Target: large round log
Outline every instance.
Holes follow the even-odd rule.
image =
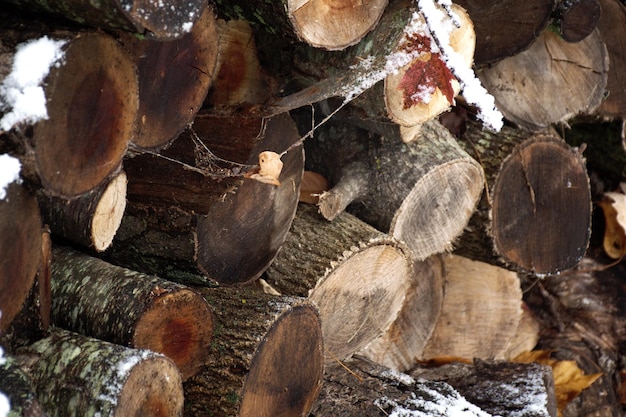
[[[279,254],[264,275],[267,283],[282,294],[307,297],[319,307],[327,362],[348,357],[381,335],[396,318],[402,306],[413,272],[409,249],[402,244],[376,230],[348,213],[343,213],[331,222],[326,221],[313,206],[301,204],[291,229]]]
[[[38,400],[30,379],[20,367],[17,361],[12,357],[3,356],[3,352],[0,347],[0,411],[4,412],[8,416],[18,416],[43,417],[47,415],[42,408]],[[4,399],[7,403],[3,402]]]
[[[51,229],[54,234],[62,237],[87,248],[92,248],[99,252],[106,250],[111,244],[121,222],[126,205],[127,178],[125,172],[121,172],[109,180],[104,182],[88,192],[76,198],[70,199],[48,195],[45,191],[38,193],[38,200],[41,210],[43,220]]]
[[[133,134],[132,143],[136,148],[154,150],[163,147],[175,139],[192,121],[204,102],[213,78],[218,52],[218,41],[215,18],[211,7],[204,7],[199,19],[194,25],[192,30],[178,39],[165,42],[156,40],[140,39],[132,34],[120,36],[123,44],[137,67],[139,102],[137,121]]]
[[[186,410],[186,415],[202,417],[210,415],[250,417],[307,416],[321,386],[323,370],[323,353],[321,324],[317,309],[313,304],[300,298],[290,297],[277,297],[244,289],[220,288],[202,288],[198,289],[212,306],[215,313],[215,332],[213,341],[210,346],[210,356],[205,368],[184,383]]]
[[[51,43],[57,47],[60,59],[43,74],[41,94],[43,111],[36,119],[17,120],[0,129],[8,130],[13,127],[8,137],[18,144],[18,152],[26,171],[50,193],[66,197],[73,197],[89,191],[119,169],[132,134],[138,107],[138,91],[135,67],[126,53],[116,40],[102,32],[81,32],[69,36],[67,32],[51,32],[48,36],[22,44],[21,52],[27,55],[21,60],[13,61],[14,56],[7,60],[18,75],[25,71],[18,64],[49,50]],[[26,36],[23,31],[30,28],[20,26],[10,34],[16,39]],[[7,37],[3,42],[4,53],[13,39]],[[4,80],[5,84],[12,77],[20,77],[11,73]]]
[[[193,129],[197,135],[189,131],[178,139],[161,156],[146,154],[127,160],[125,166],[129,180],[127,209],[113,246],[106,256],[118,263],[144,272],[180,280],[183,275],[180,271],[190,272],[186,276],[198,285],[216,281],[226,284],[242,283],[258,278],[274,258],[288,231],[296,210],[304,163],[302,147],[294,148],[282,156],[283,167],[279,179],[281,185],[273,185],[242,177],[259,161],[259,153],[269,150],[281,154],[299,137],[295,124],[287,113],[267,119],[259,116],[241,117],[200,116],[196,118]]]
[[[179,372],[174,363],[164,356],[147,350],[132,349],[61,330],[56,330],[47,337],[20,351],[18,358],[21,365],[32,379],[38,399],[50,417],[61,417],[78,415],[87,417],[140,415],[149,416],[174,416],[183,414],[183,396],[182,383]]]
[[[190,289],[163,279],[118,267],[68,248],[55,247],[53,252],[54,258],[52,266],[52,316],[54,325],[79,333],[122,345],[162,353],[174,361],[185,379],[196,373],[205,362],[213,331],[212,315],[208,305],[202,297]]]
[[[312,170],[322,172],[335,184],[332,189],[321,196],[319,204],[322,214],[330,220],[351,204],[349,209],[353,214],[408,245],[416,259],[421,260],[450,248],[453,240],[462,232],[477,204],[483,189],[484,175],[481,166],[460,148],[448,130],[433,119],[422,126],[419,139],[405,145],[399,137],[370,138],[361,131],[346,126],[336,126],[321,130],[315,141],[311,141],[308,161]]]

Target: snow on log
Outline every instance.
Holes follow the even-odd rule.
[[[190,32],[177,39],[165,42],[156,40],[139,39],[132,34],[119,34],[120,39],[137,67],[139,102],[136,127],[133,133],[132,144],[135,151],[145,149],[155,150],[163,147],[175,139],[191,123],[204,102],[212,80],[218,55],[218,42],[215,18],[211,7],[205,7]]]
[[[434,119],[421,126],[419,139],[406,144],[398,137],[370,137],[363,131],[347,126],[326,126],[320,129],[315,141],[306,142],[308,162],[313,170],[323,173],[334,185],[332,189],[321,196],[319,204],[321,213],[328,219],[332,219],[350,205],[350,212],[382,231],[407,244],[416,259],[421,260],[450,248],[453,240],[462,232],[477,204],[484,187],[484,174],[479,164],[460,148],[448,130]]]
[[[191,417],[203,417],[209,415],[250,417],[307,416],[320,389],[323,373],[323,355],[321,323],[317,309],[313,303],[301,298],[269,295],[247,289],[221,288],[202,288],[198,289],[213,308],[215,315],[215,331],[208,361],[202,370],[184,383],[186,414]]]
[[[76,416],[93,417],[141,415],[146,416],[175,416],[182,415],[183,407],[183,394],[181,377],[174,363],[163,355],[145,350],[133,349],[57,329],[47,337],[21,350],[16,357],[20,365],[31,378],[40,404],[49,417],[59,417]]]
[[[145,154],[126,160],[125,167],[128,177],[128,206],[112,248],[105,255],[116,263],[141,271],[181,281],[203,285],[215,281],[228,285],[246,282],[258,278],[274,258],[288,231],[296,210],[304,163],[302,147],[298,146],[282,156],[283,167],[279,177],[280,185],[273,185],[243,177],[252,173],[263,151],[271,150],[280,154],[299,138],[295,124],[288,114],[267,118],[255,115],[221,116],[203,113],[195,119],[193,129],[185,132],[161,155]]]
[[[0,348],[0,416],[12,416],[47,417],[38,400],[31,380],[21,368],[14,358],[10,356],[3,356],[2,348]],[[2,395],[9,402],[7,411],[2,408]]]
[[[318,306],[322,323],[326,362],[348,357],[381,335],[396,318],[402,306],[413,272],[413,267],[408,248],[347,213],[343,213],[329,223],[312,206],[301,203],[291,229],[280,252],[263,277],[267,283],[282,294],[307,297]]]
[[[43,220],[51,229],[54,234],[62,237],[87,248],[92,248],[99,252],[106,250],[111,244],[121,222],[126,205],[127,180],[126,175],[123,171],[84,194],[74,199],[68,199],[47,195],[45,190],[37,194]]]
[[[109,264],[101,260],[64,247],[55,247],[53,252],[52,275],[52,317],[55,325],[75,332],[133,348],[147,349],[164,354],[176,364],[182,375],[183,380],[197,373],[207,358],[207,347],[210,343],[213,331],[213,321],[209,306],[201,296],[189,288],[158,278]]]

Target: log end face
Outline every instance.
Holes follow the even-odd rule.
[[[123,171],[113,179],[107,186],[96,207],[91,226],[91,240],[96,251],[101,252],[105,250],[110,246],[117,231],[121,224],[126,205],[127,176]]]
[[[323,374],[323,355],[321,323],[317,308],[306,302],[290,309],[276,321],[255,353],[242,393],[242,400],[238,416],[245,417],[303,416],[308,415],[321,387]]]

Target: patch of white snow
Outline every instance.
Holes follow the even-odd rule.
[[[0,200],[3,200],[6,196],[7,189],[8,185],[14,182],[21,182],[20,176],[21,165],[19,160],[7,154],[2,154],[0,157]]]

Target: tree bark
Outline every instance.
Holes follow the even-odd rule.
[[[15,359],[12,357],[3,356],[0,362],[0,395],[4,395],[8,399],[10,406],[7,416],[26,417],[44,417],[47,415],[42,408],[38,400],[30,379],[19,366]]]
[[[38,193],[38,200],[44,222],[49,225],[54,234],[60,236],[85,247],[101,252],[107,249],[111,244],[121,222],[126,205],[126,197],[127,181],[126,174],[122,171],[111,179],[101,184],[85,194],[73,199],[68,199],[47,195],[45,191]]]
[[[538,0],[527,2],[520,2],[513,0],[507,0],[495,2],[487,0],[459,0],[455,2],[465,8],[474,24],[476,32],[476,50],[474,58],[475,65],[479,67],[494,63],[507,57],[515,55],[527,49],[535,40],[540,32],[548,26],[555,4],[555,0]]]
[[[164,354],[176,364],[184,380],[197,373],[207,358],[207,347],[210,343],[213,331],[213,321],[209,306],[200,295],[188,288],[159,278],[115,266],[67,248],[55,247],[52,272],[53,318],[55,325],[72,331],[118,344],[139,349],[147,349]]]
[[[134,65],[118,42],[103,32],[62,33],[51,31],[48,37],[64,42],[62,59],[57,65],[53,65],[43,82],[48,118],[37,122],[32,127],[17,125],[6,135],[17,145],[19,156],[26,171],[34,174],[36,185],[40,184],[51,194],[71,198],[87,192],[118,171],[132,135],[138,107],[137,79]],[[10,35],[17,37],[24,36],[15,30]]]
[[[444,264],[446,288],[441,311],[434,330],[423,351],[421,358],[426,359],[448,356],[470,359],[476,358],[487,359],[503,359],[515,335],[522,316],[522,294],[517,274],[502,268],[460,257],[456,255],[449,255],[444,258]]]
[[[263,276],[269,284],[282,294],[307,297],[319,307],[327,362],[348,357],[381,335],[396,318],[404,300],[413,271],[413,267],[408,248],[347,213],[343,213],[332,222],[325,221],[313,206],[301,204],[289,234],[278,256]]]
[[[556,15],[556,19],[562,38],[569,42],[579,42],[592,33],[597,26],[601,15],[602,10],[600,0],[561,0],[557,8]]]
[[[198,374],[184,383],[187,416],[205,416],[210,415],[252,417],[289,416],[306,416],[319,392],[323,371],[323,354],[321,325],[317,309],[313,304],[296,297],[277,297],[244,289],[201,288],[199,290],[215,310],[215,333],[210,348],[210,357],[205,368]]]
[[[127,210],[112,248],[106,256],[118,263],[145,272],[181,281],[204,285],[215,281],[228,285],[247,282],[259,277],[274,258],[287,233],[297,207],[299,188],[304,166],[303,153],[300,145],[283,155],[283,166],[279,186],[273,186],[249,179],[243,179],[243,174],[257,163],[259,152],[267,150],[284,151],[300,137],[288,113],[268,119],[261,117],[226,117],[210,116],[196,117],[194,129],[213,156],[193,142],[189,134],[181,136],[163,155],[170,159],[146,154],[127,160],[125,166],[129,178]],[[194,167],[191,171],[176,160]]]
[[[417,381],[408,375],[396,372],[361,358],[353,358],[343,362],[343,366],[337,363],[327,366],[321,393],[310,416],[315,417],[333,416],[340,417],[349,417],[366,416],[370,417],[401,416],[418,416],[441,417],[456,415],[467,417],[491,417],[488,413],[484,412],[466,400],[448,384],[441,382],[422,380]]]
[[[465,364],[456,362],[433,368],[416,368],[410,372],[411,377],[424,378],[431,381],[440,381],[449,384],[469,401],[492,415],[528,417],[557,417],[557,407],[553,373],[550,367],[536,363],[519,363],[475,360],[473,364]]]
[[[365,1],[343,0],[273,0],[257,4],[253,4],[246,1],[232,0],[219,2],[218,13],[228,19],[246,19],[256,26],[275,37],[302,41],[314,47],[332,50],[339,50],[358,43],[366,33],[376,26],[388,2],[387,0],[373,0]]]
[[[405,372],[414,367],[418,358],[422,356],[423,351],[435,328],[442,308],[445,284],[444,279],[443,260],[438,256],[433,256],[422,262],[415,262],[415,269],[412,275],[411,285],[408,291],[402,307],[396,319],[382,336],[369,344],[359,354],[375,362],[400,372]]]
[[[564,122],[579,114],[590,114],[599,106],[604,97],[607,84],[609,65],[609,57],[606,46],[597,30],[578,43],[569,43],[550,30],[544,30],[528,49],[514,56],[502,60],[488,68],[484,68],[478,75],[485,88],[495,97],[496,106],[507,119],[528,130],[535,131],[548,127],[553,123]]]
[[[107,30],[121,30],[135,32],[143,36],[164,40],[177,38],[188,32],[192,24],[197,20],[207,4],[206,0],[178,1],[170,3],[171,7],[167,7],[148,1],[137,3],[124,0],[108,0],[100,2],[87,3],[77,0],[42,1],[37,0],[7,0],[24,11],[51,13],[76,22]]]
[[[183,404],[182,381],[174,363],[162,355],[145,350],[132,349],[60,330],[56,330],[47,337],[20,351],[18,358],[20,364],[32,379],[38,399],[50,417],[62,417],[76,415],[87,416],[125,416],[132,415],[157,416],[182,416]]]
[[[483,189],[484,175],[481,166],[459,147],[452,135],[434,119],[422,126],[419,140],[406,144],[398,137],[369,138],[361,131],[342,126],[322,129],[307,151],[311,156],[308,160],[311,169],[325,174],[335,186],[320,197],[320,210],[325,217],[331,219],[352,203],[350,211],[368,223],[407,244],[417,260],[423,260],[432,255],[449,249],[453,240],[462,232],[475,208]]]
[[[21,310],[36,277],[38,268],[41,264],[42,252],[42,225],[36,198],[32,195],[21,185],[14,182],[8,185],[5,198],[0,200],[0,252],[5,261],[0,263],[0,333],[4,332]]]
[[[155,40],[140,39],[132,34],[120,35],[121,40],[137,67],[139,102],[137,121],[133,134],[132,144],[136,152],[144,149],[157,150],[174,141],[193,120],[206,98],[215,70],[218,52],[218,39],[215,18],[211,7],[204,7],[198,20],[191,31],[180,38],[166,42]]]

